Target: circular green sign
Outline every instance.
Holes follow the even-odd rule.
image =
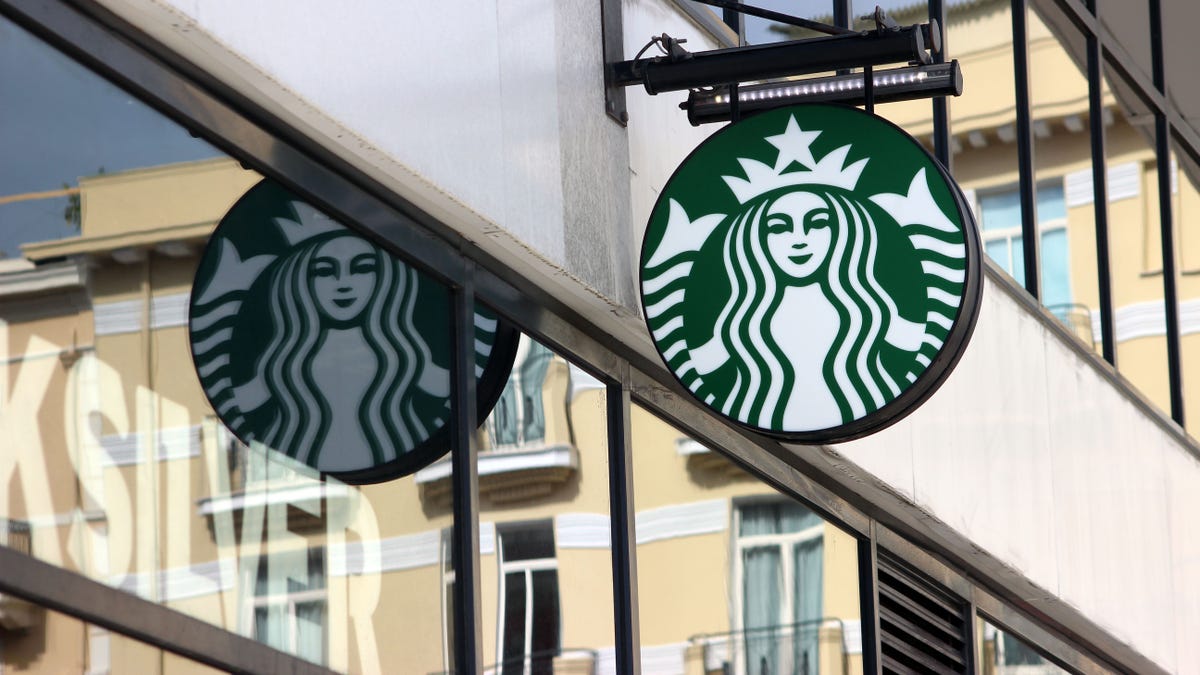
[[[877,431],[897,421],[929,397],[951,372],[973,330],[982,289],[980,245],[972,213],[957,185],[920,144],[892,123],[854,108],[824,105],[777,108],[723,128],[697,147],[668,180],[649,218],[640,263],[643,308],[652,339],[669,369],[691,394],[717,413],[754,430],[791,441],[813,443],[846,441]]]
[[[447,424],[450,418],[450,296],[448,289],[309,205],[269,178],[249,190],[222,219],[208,242],[197,271],[190,302],[189,330],[193,358],[202,388],[223,423],[244,443],[259,443],[345,482],[358,484],[376,482],[415,472],[449,450]],[[475,354],[479,421],[483,420],[502,393],[518,347],[516,330],[483,308],[475,314]]]

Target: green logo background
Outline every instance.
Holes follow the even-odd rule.
[[[648,223],[641,260],[643,303],[653,340],[671,371],[699,400],[730,419],[763,432],[805,442],[829,442],[857,437],[892,423],[933,392],[952,368],[974,325],[980,287],[978,241],[971,215],[960,193],[931,156],[903,131],[883,120],[851,108],[811,104],[773,110],[729,126],[710,137],[681,164],[663,190]],[[833,233],[825,249],[806,238],[820,230]],[[788,215],[816,219],[797,237],[798,226]],[[804,366],[810,355],[827,348],[822,364]],[[782,248],[775,240],[789,237],[797,248]],[[854,240],[864,240],[856,257]]]

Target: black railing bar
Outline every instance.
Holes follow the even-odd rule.
[[[1032,123],[1029,82],[1027,11],[1027,0],[1011,0],[1016,119],[1018,155],[1019,184],[1022,230],[1022,252],[1024,263],[1024,286],[1031,296],[1040,299],[1039,237],[1037,228],[1036,199],[1036,187],[1034,181]]]
[[[1170,156],[1170,127],[1165,109],[1157,109],[1155,113],[1155,138],[1159,204],[1165,321],[1166,325],[1168,379],[1172,419],[1182,427],[1185,423],[1185,416],[1182,377],[1181,341],[1175,258]],[[1164,63],[1161,0],[1149,0],[1150,30],[1154,87],[1166,99],[1167,92]]]
[[[770,631],[792,628],[806,628],[810,626],[820,627],[829,621],[837,622],[840,630],[845,631],[845,619],[833,616],[788,623],[776,624],[771,626],[748,628],[724,632],[702,633],[690,636],[686,639],[692,643],[711,639],[744,635],[755,632]]]
[[[952,151],[950,139],[950,124],[948,102],[944,97],[933,97],[932,101],[933,135],[934,154],[938,160],[952,175],[953,164]],[[948,36],[945,3],[941,0],[929,0],[927,4],[931,28],[935,21],[942,33],[940,41],[941,49],[931,54],[933,63],[945,63],[948,59]]]
[[[1113,311],[1110,244],[1109,240],[1107,182],[1106,132],[1103,122],[1103,84],[1101,39],[1091,32],[1085,34],[1087,57],[1090,141],[1091,145],[1094,218],[1102,355],[1109,364],[1116,366],[1116,350],[1115,319]],[[1095,15],[1096,9],[1095,0],[1088,0],[1088,9]]]

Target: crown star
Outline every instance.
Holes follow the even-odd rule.
[[[845,145],[827,153],[818,162],[812,154],[811,145],[821,131],[803,131],[792,116],[783,133],[763,138],[779,150],[774,167],[754,159],[737,158],[745,177],[721,176],[740,203],[744,204],[758,196],[779,188],[806,185],[822,185],[833,186],[853,191],[869,159],[863,158],[846,166],[851,146]],[[802,164],[803,170],[784,171],[794,163]]]
[[[811,145],[820,134],[820,131],[802,131],[793,115],[789,120],[787,127],[782,134],[764,137],[767,141],[780,151],[774,168],[776,173],[782,173],[792,162],[798,162],[803,166],[810,169],[817,163],[811,151]]]

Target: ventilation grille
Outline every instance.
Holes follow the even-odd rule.
[[[880,549],[878,555],[878,578],[881,657],[883,672],[900,674],[964,674],[969,672],[969,633],[964,602],[953,594],[913,572]]]

